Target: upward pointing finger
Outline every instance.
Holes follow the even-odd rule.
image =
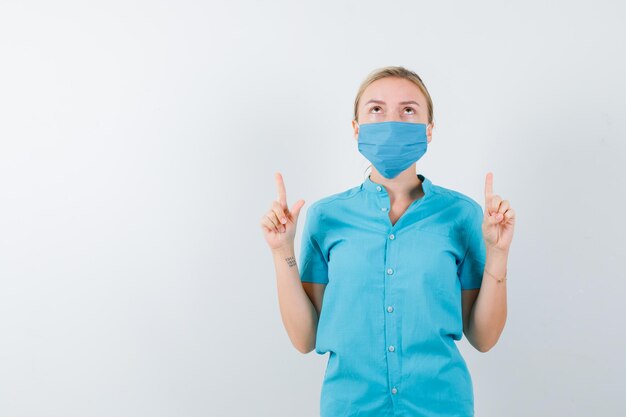
[[[485,185],[485,200],[487,204],[493,194],[493,174],[492,172],[488,172],[486,176]]]
[[[280,204],[283,209],[287,209],[286,192],[285,186],[284,183],[282,176],[279,172],[276,172],[275,176],[277,188],[278,190],[278,200]]]

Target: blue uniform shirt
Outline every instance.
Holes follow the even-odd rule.
[[[463,336],[461,290],[481,287],[486,251],[481,229],[483,214],[481,206],[473,199],[459,192],[436,185],[418,173],[425,196],[414,201],[393,226],[389,217],[390,201],[386,188],[367,177],[361,185],[316,201],[308,208],[303,229],[299,266],[301,281],[326,284],[316,337],[315,351],[319,354],[329,353],[320,399],[321,417],[397,417],[474,416],[474,403],[472,381],[467,366],[456,345]]]

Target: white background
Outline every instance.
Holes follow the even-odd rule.
[[[359,84],[373,68],[401,64],[419,73],[434,99],[435,127],[433,141],[416,169],[437,184],[467,194],[484,206],[484,174],[494,172],[494,192],[509,200],[518,217],[508,268],[508,320],[498,345],[483,355],[463,340],[458,343],[472,373],[477,416],[624,416],[625,335],[624,327],[626,276],[619,258],[624,252],[623,178],[626,125],[625,5],[618,1],[550,2],[284,1],[175,1],[3,1],[0,5],[0,416],[36,416],[317,416],[326,356],[300,354],[291,344],[280,320],[273,263],[258,222],[277,196],[273,173],[284,174],[289,206],[302,197],[306,202],[300,217],[315,199],[361,184],[368,162],[358,153],[351,129],[352,105]]]

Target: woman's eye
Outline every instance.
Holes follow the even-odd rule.
[[[381,109],[380,106],[375,106],[370,109],[373,111],[376,109],[380,109],[379,110]]]
[[[405,108],[405,110],[409,110],[411,112],[408,114],[415,114],[415,112],[413,108],[409,107]]]

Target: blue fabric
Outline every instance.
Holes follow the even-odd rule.
[[[427,125],[422,123],[414,123],[393,121],[359,124],[358,143],[358,151],[370,161],[382,176],[389,179],[394,178],[422,157],[427,152]]]
[[[463,335],[461,300],[461,289],[480,288],[485,262],[485,248],[481,228],[483,213],[481,206],[469,196],[434,184],[419,173],[425,195],[412,203],[393,226],[389,217],[390,201],[386,188],[367,177],[361,185],[316,201],[308,208],[303,229],[299,266],[301,281],[322,283],[326,285],[317,331],[315,351],[319,354],[329,353],[320,399],[321,417],[397,417],[474,416],[474,403],[472,381],[467,366],[456,345]]]

